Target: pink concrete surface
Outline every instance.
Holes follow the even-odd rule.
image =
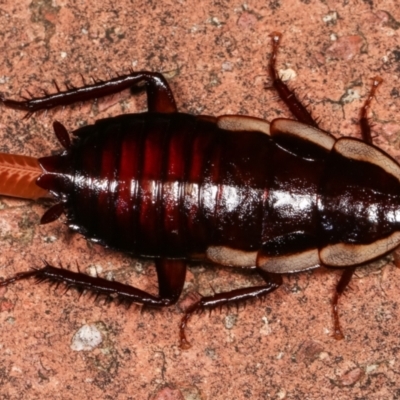
[[[360,270],[339,305],[345,340],[337,341],[332,338],[331,298],[339,273],[322,269],[285,278],[283,287],[261,302],[193,317],[187,332],[193,346],[185,352],[178,347],[178,328],[185,297],[191,290],[211,294],[210,281],[216,292],[260,282],[257,278],[207,266],[193,266],[188,273],[184,296],[178,305],[162,311],[131,309],[98,303],[73,291],[67,293],[28,281],[0,290],[0,399],[331,399],[394,399],[400,397],[400,306],[400,272],[394,267],[391,256]],[[88,80],[141,69],[167,72],[180,111],[215,115],[236,113],[269,119],[290,114],[273,91],[263,88],[270,83],[266,68],[271,48],[269,34],[275,30],[284,33],[278,65],[281,72],[292,76],[290,83],[325,129],[337,135],[359,136],[358,115],[374,75],[384,78],[371,113],[374,141],[400,162],[400,40],[400,9],[396,0],[356,1],[311,0],[223,1],[74,1],[2,0],[0,8],[0,92],[16,98],[29,92],[40,94],[40,88],[53,91],[52,79],[80,86],[81,74]],[[37,225],[48,204],[0,198],[0,276],[5,278],[48,261],[102,274],[155,292],[155,273],[150,261],[139,261],[87,242],[84,238],[69,233],[61,221],[45,226]],[[0,151],[40,157],[61,149],[50,128],[55,117],[70,129],[106,116],[145,110],[144,98],[132,98],[126,93],[103,102],[23,119],[23,113],[2,108],[0,123]]]

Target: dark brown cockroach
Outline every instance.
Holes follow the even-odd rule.
[[[161,73],[138,72],[81,88],[21,101],[1,98],[3,105],[30,113],[102,97],[143,83],[147,92],[148,112],[107,118],[74,131],[72,143],[64,125],[54,122],[55,134],[65,150],[60,154],[36,160],[28,157],[3,155],[3,166],[24,171],[16,180],[9,179],[0,189],[2,194],[34,199],[49,194],[59,201],[42,216],[41,223],[52,222],[65,213],[69,227],[97,243],[139,256],[155,258],[160,292],[155,296],[131,286],[48,265],[18,274],[2,282],[2,286],[31,277],[117,298],[121,301],[155,307],[169,306],[179,299],[184,284],[187,262],[200,260],[216,264],[252,268],[266,281],[264,285],[239,289],[200,298],[186,311],[180,326],[181,346],[186,347],[185,327],[190,316],[197,311],[265,296],[278,288],[282,282],[282,275],[324,266],[344,269],[333,298],[334,332],[336,338],[342,338],[337,309],[338,299],[347,286],[356,267],[390,252],[400,244],[400,166],[388,155],[372,144],[370,126],[366,115],[381,79],[376,78],[361,113],[362,140],[346,137],[338,139],[320,129],[310,114],[278,76],[275,66],[280,34],[273,33],[273,53],[268,67],[274,87],[297,120],[278,118],[269,123],[260,119],[235,115],[215,117],[190,115],[178,112],[171,90]]]

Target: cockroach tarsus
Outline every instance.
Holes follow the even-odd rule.
[[[65,213],[69,227],[96,242],[121,251],[155,259],[159,287],[158,297],[128,285],[45,264],[43,268],[18,273],[0,283],[4,286],[30,277],[87,291],[123,302],[155,307],[169,306],[177,302],[183,289],[187,262],[198,260],[233,267],[246,267],[258,273],[266,281],[263,285],[237,289],[201,297],[187,309],[180,323],[180,343],[182,348],[189,348],[184,330],[192,314],[203,310],[264,297],[282,285],[282,274],[299,272],[323,266],[343,269],[332,301],[335,339],[343,338],[338,311],[338,300],[348,285],[356,267],[388,253],[400,245],[400,165],[372,143],[371,129],[367,114],[381,80],[377,76],[361,111],[360,125],[363,140],[348,138],[335,139],[331,134],[320,129],[316,121],[279,76],[276,62],[281,34],[272,33],[273,50],[268,69],[274,88],[297,120],[278,118],[269,123],[257,118],[234,115],[216,117],[179,113],[172,93],[163,75],[146,71],[136,72],[107,81],[70,89],[41,97],[18,101],[0,97],[4,106],[32,113],[110,95],[142,83],[147,93],[148,112],[124,115],[102,120],[74,131],[72,142],[65,127],[57,121],[53,124],[55,134],[65,150],[60,154],[38,159],[18,155],[8,162],[14,178],[0,188],[1,194],[34,199],[50,194],[59,201],[42,216],[41,223],[50,223]],[[31,166],[28,182],[22,166],[25,162]],[[25,179],[23,189],[14,182]]]

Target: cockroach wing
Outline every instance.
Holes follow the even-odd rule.
[[[316,246],[317,241],[315,235],[306,232],[298,231],[275,237],[264,243],[258,253],[257,266],[266,271],[272,273],[292,273],[310,269],[319,266],[320,262],[319,258],[318,249]]]
[[[219,128],[231,131],[252,131],[261,132],[270,135],[270,124],[264,120],[258,118],[245,116],[233,115],[225,115],[217,118],[216,123]]]
[[[392,159],[389,155],[380,149],[372,145],[367,144],[359,139],[353,138],[341,138],[335,143],[334,150],[339,154],[349,159],[352,159],[358,161],[362,161],[378,166],[388,173],[392,175],[400,182],[400,167],[396,161]]]
[[[258,251],[246,251],[235,249],[225,246],[209,246],[206,251],[206,255],[208,260],[217,264],[233,267],[254,267],[256,264]]]
[[[305,159],[312,160],[323,160],[331,150],[337,140],[332,135],[326,132],[309,125],[294,120],[279,118],[272,121],[270,127],[271,136],[277,145],[293,154],[297,155]]]
[[[378,148],[353,138],[342,138],[336,142],[330,154],[325,174],[321,182],[318,208],[321,216],[322,227],[322,236],[326,244],[320,250],[320,259],[323,264],[333,267],[342,267],[355,266],[377,258],[388,253],[400,245],[400,166],[388,155]],[[335,230],[331,230],[331,226],[335,226]]]
[[[334,267],[345,267],[358,265],[377,258],[393,250],[400,245],[400,232],[395,232],[390,236],[366,245],[359,245],[340,243],[324,247],[320,252],[320,259],[324,265]]]

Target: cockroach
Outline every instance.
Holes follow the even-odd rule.
[[[191,314],[202,310],[263,297],[277,289],[282,283],[282,274],[290,274],[324,266],[343,269],[333,297],[334,335],[338,340],[343,337],[338,315],[338,299],[348,285],[357,266],[385,255],[400,245],[400,165],[373,143],[367,113],[381,79],[376,77],[361,112],[360,124],[363,140],[346,137],[337,139],[320,128],[309,112],[280,78],[276,68],[276,61],[281,35],[272,33],[273,50],[268,69],[275,89],[297,120],[278,118],[269,123],[261,119],[239,115],[195,116],[178,112],[171,89],[162,74],[143,71],[84,86],[40,97],[18,101],[1,97],[4,106],[32,113],[103,97],[142,84],[147,92],[148,111],[102,119],[73,131],[71,140],[66,128],[59,121],[53,124],[55,134],[64,149],[60,154],[37,159],[21,156],[2,155],[3,165],[24,165],[22,175],[2,183],[1,194],[35,199],[49,194],[57,201],[41,218],[42,224],[54,221],[65,213],[69,228],[102,245],[135,255],[154,259],[158,278],[158,295],[153,295],[132,286],[49,265],[19,273],[1,282],[1,287],[32,276],[38,281],[57,283],[117,299],[122,302],[161,308],[176,303],[183,290],[187,262],[198,261],[233,267],[245,267],[253,270],[263,278],[264,284],[201,297],[187,309],[180,323],[180,343],[183,348],[189,347],[184,331]]]

